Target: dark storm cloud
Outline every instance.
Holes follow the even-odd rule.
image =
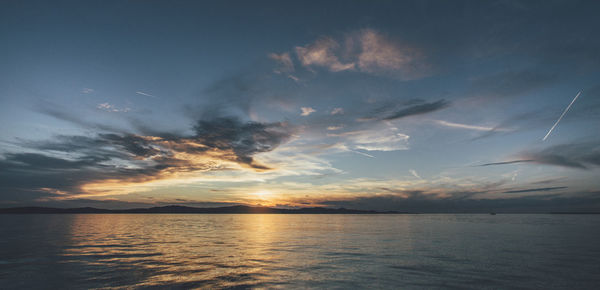
[[[536,188],[517,190],[513,190],[502,192],[505,193],[520,193],[539,192],[543,192],[561,189],[565,189],[569,187],[567,187],[561,186],[563,187],[552,187]]]

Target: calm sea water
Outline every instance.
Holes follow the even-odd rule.
[[[340,288],[460,288],[587,289],[600,288],[600,215],[267,215],[174,215],[83,214],[79,215],[0,215],[0,289],[51,288]]]

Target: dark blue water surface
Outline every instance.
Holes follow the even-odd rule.
[[[190,214],[186,215],[164,214],[77,214],[73,215],[0,215],[0,289],[97,288],[339,288],[439,288],[600,289],[600,215],[332,215]]]

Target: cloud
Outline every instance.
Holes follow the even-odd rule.
[[[0,182],[2,190],[14,189],[35,191],[39,193],[66,192],[59,198],[67,198],[129,193],[133,186],[143,187],[145,183],[164,180],[184,178],[188,175],[205,174],[227,170],[247,170],[260,172],[271,170],[269,166],[255,160],[255,154],[270,152],[289,139],[294,129],[286,123],[269,123],[245,122],[233,117],[199,120],[194,127],[194,134],[189,136],[177,136],[166,134],[162,136],[147,136],[118,133],[102,133],[92,137],[82,136],[59,136],[49,141],[21,142],[22,149],[45,152],[4,153],[0,162]],[[40,191],[39,188],[50,188],[54,191]]]
[[[292,127],[285,123],[264,123],[252,122],[242,123],[238,118],[225,118],[223,117],[210,120],[200,120],[194,128],[196,132],[194,139],[202,145],[221,150],[231,150],[235,153],[237,161],[248,164],[256,168],[265,169],[267,168],[253,163],[252,155],[262,152],[272,151],[282,143],[286,141],[291,137]]]
[[[415,177],[419,179],[422,179],[415,170],[411,169],[408,171]]]
[[[535,160],[513,160],[511,161],[496,162],[490,163],[484,163],[486,164],[476,165],[479,166],[487,166],[504,165],[520,163],[528,162],[532,162]]]
[[[343,128],[343,126],[329,126],[328,125],[327,130],[332,131],[334,131],[339,130]]]
[[[451,104],[447,101],[443,99],[434,102],[426,103],[428,102],[423,102],[419,104],[407,107],[391,112],[386,112],[385,116],[381,117],[382,120],[394,120],[411,116],[429,113],[443,109],[449,106]]]
[[[471,177],[454,178],[443,175],[436,175],[426,179],[411,178],[399,179],[362,178],[346,179],[339,182],[329,182],[319,183],[316,178],[305,182],[297,181],[243,185],[228,189],[241,199],[230,199],[238,202],[257,203],[246,193],[258,191],[268,191],[272,193],[269,203],[290,206],[322,206],[418,212],[530,212],[595,209],[600,208],[600,192],[596,191],[547,193],[542,195],[538,193],[504,194],[506,184],[514,184],[508,175],[497,181],[490,181],[488,177]],[[574,201],[580,198],[589,202]],[[551,208],[548,200],[553,200]],[[576,202],[578,207],[570,207]]]
[[[391,76],[406,80],[416,79],[427,75],[430,69],[421,51],[410,45],[393,41],[374,29],[363,29],[346,34],[345,38],[341,41],[342,45],[332,37],[321,37],[311,44],[304,46],[297,46],[295,49],[298,59],[302,65],[309,68],[315,66],[324,67],[333,72],[348,71],[358,71],[370,74]]]
[[[88,166],[96,165],[98,162],[107,160],[102,156],[88,156],[72,159],[64,159],[36,153],[8,153],[3,156],[4,158],[5,165],[12,164],[16,168],[20,168],[24,169],[30,167],[36,170],[51,170],[74,169],[81,169]]]
[[[333,115],[344,114],[344,109],[342,108],[334,108],[331,112],[330,114]]]
[[[335,134],[330,132],[327,136],[341,138],[349,147],[355,150],[358,149],[370,151],[387,151],[406,150],[409,148],[408,143],[410,136],[400,133],[399,133],[397,128],[390,126],[383,126],[375,128],[368,130],[349,131]]]
[[[302,65],[307,67],[314,66],[320,66],[325,67],[331,71],[336,72],[355,69],[355,63],[341,63],[335,53],[335,52],[340,46],[338,42],[329,37],[325,37],[317,40],[312,44],[302,47],[298,45],[295,49],[297,56]]]
[[[600,166],[600,145],[596,142],[587,142],[585,143],[578,143],[558,145],[553,146],[540,150],[527,151],[520,154],[524,159],[534,160],[532,161],[536,163],[580,169],[590,169],[593,167]]]
[[[537,118],[544,113],[540,110],[536,110],[534,111],[529,111],[525,113],[521,113],[513,115],[507,118],[491,130],[487,131],[476,137],[472,139],[473,141],[491,137],[499,134],[504,133],[513,132],[518,130],[527,128],[531,129],[539,126],[543,126],[546,122],[541,122],[542,120]]]
[[[307,184],[286,184],[286,194],[278,203],[294,205],[325,206],[364,209],[389,210],[412,212],[477,212],[481,213],[498,212],[541,212],[564,211],[596,211],[600,206],[600,192],[596,191],[574,192],[568,193],[562,192],[541,194],[534,192],[524,192],[518,195],[503,193],[508,190],[501,188],[507,183],[512,183],[508,177],[491,183],[487,178],[479,179],[475,177],[453,178],[441,175],[426,180],[414,178],[404,180],[363,178],[352,179],[336,184],[311,185]],[[562,189],[558,187],[549,191]]]
[[[582,143],[577,143],[557,145],[542,149],[525,151],[516,155],[521,158],[520,159],[509,161],[482,164],[477,166],[488,166],[503,165],[519,163],[532,163],[558,166],[577,169],[591,169],[600,166],[600,145],[596,142],[586,142]]]
[[[279,66],[275,71],[275,73],[281,74],[282,73],[291,73],[295,71],[294,65],[289,53],[285,52],[287,53],[278,54],[274,53],[269,54],[269,58],[270,58],[276,61],[279,65]]]
[[[54,197],[56,192],[64,193],[56,198],[66,198],[83,193],[81,187],[86,184],[103,180],[141,181],[150,178],[154,178],[161,171],[150,165],[144,167],[136,166],[129,166],[125,167],[110,163],[112,159],[105,155],[87,155],[72,151],[70,152],[53,152],[53,156],[37,153],[14,153],[4,154],[0,162],[0,190],[4,193],[16,193],[27,194],[23,196],[17,196],[16,199],[33,198],[37,195],[42,196],[50,194]],[[48,188],[53,190],[39,190],[43,188]],[[132,161],[131,165],[136,164]],[[75,157],[68,155],[76,155]]]
[[[422,77],[425,73],[428,67],[424,63],[421,53],[417,50],[408,46],[401,46],[387,39],[377,31],[370,29],[366,29],[359,32],[359,38],[361,50],[358,56],[358,66],[361,71],[374,74],[396,74],[400,76],[404,79],[412,79]]]
[[[94,89],[88,88],[83,88],[81,91],[81,93],[86,94],[90,94],[94,92]]]
[[[98,104],[97,107],[98,109],[103,110],[109,112],[129,112],[131,109],[127,107],[125,108],[118,108],[115,106],[108,103],[100,103],[102,104]]]
[[[295,84],[290,88],[290,79],[296,82],[302,82],[302,80],[294,75],[274,75],[272,72],[272,67],[270,63],[267,67],[257,65],[247,70],[238,72],[233,75],[225,77],[213,83],[203,90],[202,93],[206,98],[198,98],[198,103],[190,106],[186,106],[186,110],[190,118],[195,118],[199,115],[206,116],[233,115],[244,117],[257,116],[258,113],[264,113],[265,109],[269,111],[277,110],[277,113],[282,112],[290,113],[297,109],[303,100],[297,97],[306,87]]]
[[[502,192],[505,193],[520,193],[539,192],[543,192],[561,189],[565,189],[569,187],[562,186],[560,187],[554,187],[536,188],[527,189],[517,190],[513,190]]]
[[[471,125],[458,123],[450,122],[442,120],[434,120],[435,123],[446,127],[463,129],[479,131],[491,131],[493,130],[501,132],[510,131],[509,129],[494,127]]]
[[[301,107],[301,116],[308,116],[313,113],[317,111],[316,110],[310,107]]]

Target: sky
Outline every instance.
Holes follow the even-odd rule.
[[[600,211],[600,72],[599,3],[595,1],[95,1],[8,1],[0,2],[0,207],[31,206],[125,208],[176,204],[192,206],[258,205],[291,208],[317,206],[419,212],[493,212]],[[578,96],[547,137],[543,139],[579,92]]]

